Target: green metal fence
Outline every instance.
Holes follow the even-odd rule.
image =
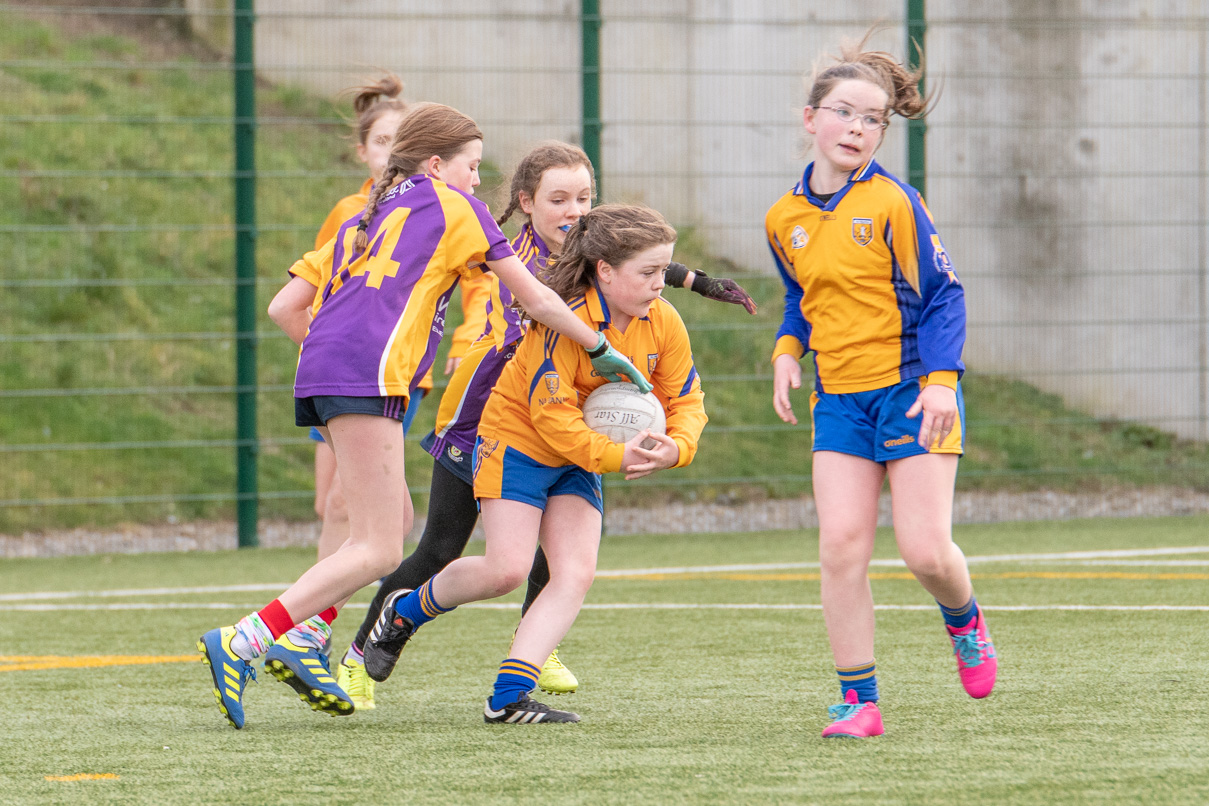
[[[472,114],[484,129],[495,185],[532,142],[550,137],[580,141],[594,153],[605,200],[645,200],[682,228],[678,256],[745,283],[762,306],[759,318],[669,290],[690,326],[712,418],[695,466],[636,484],[611,484],[612,504],[747,500],[801,495],[809,486],[808,429],[783,426],[771,412],[768,355],[780,314],[780,288],[762,242],[762,213],[801,174],[803,80],[818,55],[880,23],[872,42],[907,58],[910,37],[921,44],[940,102],[924,127],[892,125],[878,159],[923,187],[967,291],[971,315],[967,391],[969,450],[959,482],[965,489],[1202,490],[1209,475],[1209,288],[1209,16],[1191,0],[1146,13],[1013,4],[871,2],[857,15],[826,3],[769,1],[746,4],[518,1],[507,6],[463,0],[434,11],[418,1],[294,2],[191,0],[179,2],[0,4],[0,253],[7,258],[0,279],[0,535],[77,526],[212,520],[238,521],[242,542],[252,543],[260,519],[310,519],[312,445],[292,423],[293,347],[263,312],[330,207],[364,180],[349,139],[348,102],[336,92],[385,67],[405,78],[407,99],[446,101]],[[409,449],[411,483],[422,510],[429,463],[417,446],[436,406],[424,403]]]

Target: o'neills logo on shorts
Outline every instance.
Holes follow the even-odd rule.
[[[908,435],[904,435],[896,439],[887,440],[883,443],[884,447],[889,448],[911,444],[916,441],[915,437]]]

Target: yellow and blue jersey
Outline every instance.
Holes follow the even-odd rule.
[[[814,163],[809,164],[799,184],[771,207],[766,217],[766,235],[786,290],[784,314],[773,356],[788,354],[800,359],[808,349],[815,352],[816,389],[837,395],[883,388],[924,375],[932,382],[954,387],[964,368],[961,358],[966,322],[964,293],[921,195],[872,160],[852,173],[846,185],[825,202],[808,189]]]
[[[573,464],[592,473],[616,472],[621,466],[624,447],[589,429],[583,418],[581,405],[589,393],[606,382],[593,370],[590,359],[580,345],[537,323],[524,336],[513,358],[507,364],[485,407],[478,432],[480,455],[507,446],[544,465],[558,467]],[[595,286],[568,304],[581,320],[603,333],[616,350],[627,357],[650,382],[667,415],[667,433],[681,450],[677,467],[687,466],[695,455],[701,433],[707,421],[700,381],[693,360],[688,333],[675,307],[661,298],[655,300],[646,317],[633,319],[624,333],[614,325],[606,302]]]
[[[322,395],[363,396],[408,396],[431,366],[444,328],[445,309],[460,278],[479,276],[484,262],[510,256],[514,252],[485,205],[471,195],[422,174],[405,179],[383,195],[367,231],[369,247],[354,255],[353,244],[359,223],[357,217],[345,221],[332,239],[290,269],[297,277],[309,272],[322,279],[315,315],[301,347],[295,385],[295,397]]]

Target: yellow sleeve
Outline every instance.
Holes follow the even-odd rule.
[[[684,467],[691,463],[697,451],[701,434],[708,419],[705,411],[703,391],[693,358],[688,332],[678,313],[668,304],[667,315],[661,315],[657,346],[660,357],[651,381],[656,395],[663,404],[667,415],[667,435],[675,441],[681,451],[675,467]]]
[[[774,363],[779,355],[790,355],[799,361],[805,355],[806,351],[805,347],[796,336],[788,335],[782,335],[776,342],[771,359]]]
[[[957,388],[959,372],[953,370],[937,370],[923,376],[921,389],[930,384],[935,384],[944,386],[954,390]]]
[[[291,275],[305,280],[320,289],[325,286],[332,273],[332,263],[334,251],[335,239],[330,238],[315,250],[307,253],[293,264],[289,270]]]
[[[462,299],[463,323],[456,328],[453,334],[449,357],[463,357],[470,346],[484,331],[488,317],[487,304],[492,295],[492,274],[486,273],[472,279],[465,279],[460,283]]]
[[[574,384],[579,368],[579,362],[588,360],[585,351],[576,343],[542,326],[527,332],[519,350],[529,352],[524,366],[537,366],[536,370],[529,378],[529,402],[531,422],[535,431],[552,451],[589,472],[600,473],[616,472],[620,470],[625,447],[588,428],[579,405],[579,397]]]

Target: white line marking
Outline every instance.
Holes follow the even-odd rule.
[[[818,604],[782,604],[738,603],[724,604],[702,603],[616,603],[612,604],[584,604],[582,610],[612,611],[631,610],[723,610],[746,611],[820,611],[823,607]],[[1027,612],[1032,611],[1089,612],[1132,612],[1155,611],[1188,612],[1209,612],[1209,605],[1140,605],[1136,606],[1063,604],[1059,605],[979,605],[989,612]],[[152,611],[168,609],[183,610],[255,610],[261,604],[209,603],[176,603],[164,604],[121,603],[87,606],[90,611]],[[42,604],[21,604],[4,608],[10,612],[37,612],[80,611],[80,605]],[[460,606],[464,609],[503,610],[516,611],[522,606],[518,603],[474,603]],[[875,605],[875,610],[935,612],[936,605]],[[350,603],[345,609],[361,610],[367,608],[367,603]]]
[[[1082,561],[1078,564],[1163,565],[1207,565],[1209,561],[1190,560],[1161,562],[1149,561],[1115,562],[1111,560],[1123,558],[1209,553],[1209,546],[1195,546],[1051,553],[988,555],[967,556],[968,564],[1007,562],[1047,562]],[[197,594],[230,593],[282,592],[293,584],[288,582],[188,587],[15,593],[0,594],[0,602],[12,602],[90,598],[113,598],[143,596],[171,596]],[[819,562],[792,562],[788,563],[743,564],[708,566],[685,566],[654,568],[597,570],[596,578],[610,578],[660,574],[664,575],[807,569],[819,569]],[[900,559],[873,559],[870,566],[905,568],[905,563]],[[56,606],[47,609],[62,609]]]

